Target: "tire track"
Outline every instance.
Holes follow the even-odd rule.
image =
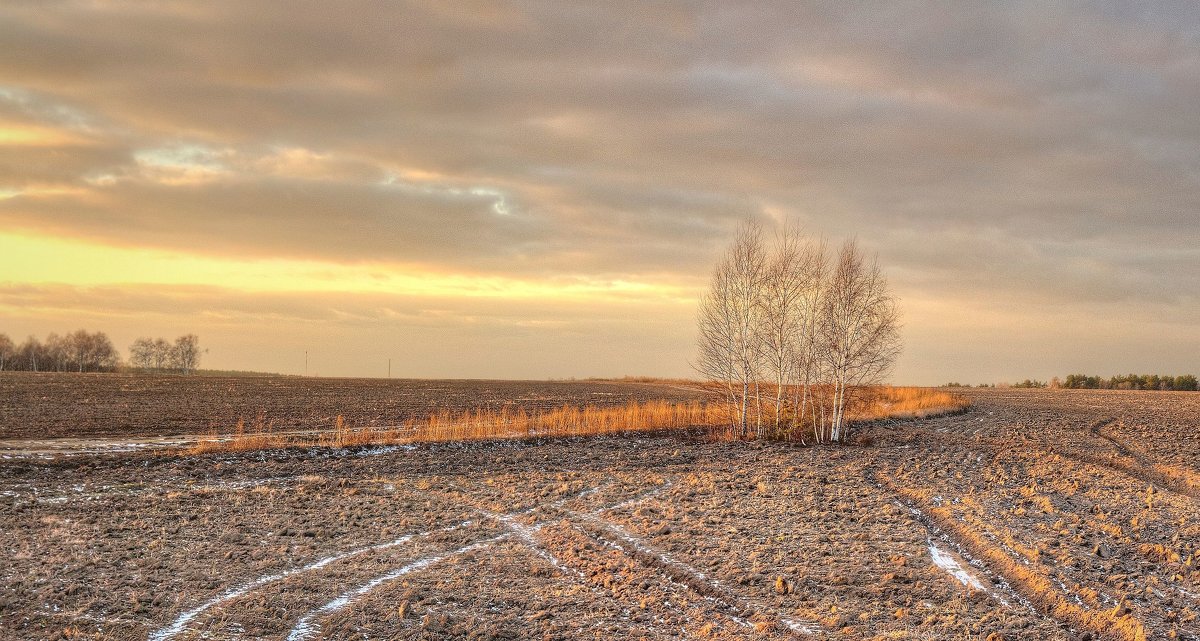
[[[1022,566],[1003,551],[986,542],[985,537],[967,525],[954,519],[944,508],[928,505],[914,492],[868,470],[869,480],[892,494],[895,499],[910,509],[918,521],[929,527],[934,526],[948,538],[955,546],[989,565],[990,571],[1002,579],[1022,603],[1027,603],[1043,616],[1058,622],[1066,629],[1082,630],[1092,634],[1094,638],[1118,641],[1145,641],[1148,637],[1146,624],[1129,613],[1117,616],[1117,612],[1091,610],[1069,599],[1067,595],[1054,588],[1050,580],[1032,566]]]
[[[304,641],[320,634],[321,628],[320,620],[353,605],[358,599],[379,587],[401,577],[502,541],[515,538],[562,573],[583,580],[582,574],[565,564],[537,542],[534,534],[547,523],[541,522],[529,525],[520,522],[517,517],[527,515],[543,509],[558,509],[569,502],[583,498],[598,491],[601,486],[596,486],[543,505],[537,505],[509,513],[496,513],[481,509],[477,510],[483,518],[500,522],[509,532],[486,539],[474,541],[454,550],[425,556],[369,580],[318,607],[303,614],[287,635],[286,641]],[[444,528],[440,531],[451,531],[465,527],[477,521],[469,520],[455,526]]]
[[[1200,500],[1200,487],[1191,486],[1186,480],[1172,476],[1158,469],[1160,465],[1147,456],[1130,447],[1118,438],[1107,433],[1105,429],[1121,422],[1110,418],[1095,422],[1089,427],[1088,432],[1112,445],[1123,458],[1084,454],[1067,450],[1051,445],[1040,445],[1038,449],[1080,462],[1104,467],[1149,484],[1159,489],[1195,500]]]
[[[505,540],[521,543],[535,554],[546,561],[562,575],[596,591],[597,587],[578,569],[566,563],[538,538],[539,533],[549,525],[566,523],[592,540],[618,549],[633,559],[629,548],[590,534],[569,522],[581,516],[592,516],[649,500],[672,485],[671,480],[657,488],[596,509],[587,514],[563,509],[566,504],[595,492],[599,488],[591,488],[575,495],[566,497],[553,502],[507,513],[497,513],[479,509],[481,518],[494,521],[504,526],[509,531],[498,536],[472,542],[453,550],[426,555],[388,572],[377,576],[347,591],[318,607],[311,609],[300,617],[285,637],[286,641],[308,641],[322,634],[322,620],[347,608],[372,591],[403,576],[424,570],[468,553]],[[560,513],[532,523],[523,522],[520,518],[543,510]],[[734,616],[733,620],[738,624],[749,629],[756,627],[743,618]],[[705,595],[705,602],[728,608],[726,603]],[[678,583],[663,575],[670,582],[682,589],[696,591],[687,585]],[[796,621],[788,621],[794,631],[804,624]]]
[[[180,614],[172,623],[153,632],[148,636],[148,641],[167,641],[186,631],[197,617],[213,607],[245,596],[267,585],[309,572],[319,570],[333,563],[359,556],[374,551],[378,551],[400,546],[418,538],[424,538],[440,533],[449,532],[473,525],[473,521],[469,520],[457,524],[433,530],[405,535],[388,542],[362,547],[345,552],[325,557],[306,565],[262,576],[236,587],[230,588],[196,607]]]
[[[477,519],[468,519],[456,524],[421,532],[404,535],[394,540],[357,548],[344,552],[324,557],[306,565],[260,576],[240,585],[226,590],[195,607],[180,614],[169,624],[153,631],[148,637],[148,641],[168,641],[187,631],[198,617],[215,606],[227,603],[246,596],[268,585],[322,569],[332,564],[357,557],[368,553],[381,551],[397,547],[418,539],[459,530],[478,523]],[[593,487],[544,506],[535,506],[511,513],[509,517],[531,513],[539,508],[559,506],[597,491],[599,487]]]
[[[423,557],[382,575],[377,576],[302,616],[289,632],[285,641],[305,641],[320,633],[321,625],[317,619],[333,614],[352,604],[355,600],[380,586],[413,572],[425,569],[440,562],[469,553],[510,537],[512,533],[506,533],[485,540],[477,541],[448,552]]]
[[[659,572],[666,580],[683,586],[710,602],[732,620],[744,627],[752,627],[748,620],[757,611],[765,609],[732,591],[717,580],[665,552],[660,551],[616,523],[601,518],[601,514],[616,506],[587,513],[569,511],[568,516],[584,525],[576,524],[576,529],[593,540],[618,550],[627,556]],[[817,623],[777,615],[777,620],[794,635],[814,636],[820,631]]]
[[[972,580],[984,591],[1005,607],[1013,607],[1011,603],[1016,603],[1033,613],[1040,614],[1031,601],[1013,588],[1003,576],[993,571],[971,553],[933,520],[927,512],[920,509],[915,503],[879,482],[874,470],[867,469],[866,474],[868,481],[880,491],[891,495],[897,506],[908,511],[917,522],[927,530],[931,558],[937,566],[947,569],[943,564],[939,563],[935,551],[941,553],[934,542],[936,538],[965,560],[974,569],[983,573],[986,578],[1002,592],[1010,596],[1011,601],[984,586],[973,576],[968,580],[951,573],[954,578],[970,588]]]

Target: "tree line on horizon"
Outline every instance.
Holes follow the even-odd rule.
[[[1118,375],[1107,378],[1082,374],[1071,374],[1062,379],[1054,377],[1049,381],[1027,379],[1011,384],[1000,384],[1001,387],[1039,389],[1043,388],[1054,389],[1102,389],[1125,390],[1183,391],[1200,391],[1200,382],[1196,376],[1191,374],[1177,375],[1136,374]],[[955,382],[943,384],[943,387],[971,387]],[[977,387],[997,387],[997,385],[981,384]]]
[[[891,369],[901,349],[897,304],[874,257],[868,257],[853,240],[847,241],[833,254],[825,241],[805,237],[794,225],[784,224],[768,242],[760,225],[749,221],[742,226],[713,271],[709,291],[701,298],[698,314],[698,355],[693,367],[708,380],[718,382],[735,411],[735,426],[743,438],[779,438],[807,441],[810,434],[815,443],[844,442],[850,434],[845,417],[850,398],[864,386],[879,384]]]
[[[124,367],[119,353],[105,332],[91,332],[81,329],[64,335],[51,333],[42,341],[31,335],[21,344],[16,344],[5,334],[0,334],[0,371],[63,372],[114,372]],[[201,352],[198,337],[193,334],[186,334],[170,342],[164,339],[139,338],[130,347],[129,368],[145,371],[191,374],[197,369]]]

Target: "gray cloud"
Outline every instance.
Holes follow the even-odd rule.
[[[104,2],[6,3],[0,10],[0,121],[60,130],[73,138],[0,157],[0,212],[0,225],[120,242],[224,255],[416,262],[441,270],[522,275],[569,274],[693,283],[707,271],[735,224],[748,216],[796,215],[815,234],[857,237],[880,252],[899,289],[965,299],[987,290],[1001,300],[1055,300],[1061,304],[1144,303],[1194,311],[1199,287],[1200,137],[1200,7],[1188,2],[1135,5],[1026,2],[761,3],[353,2]]]

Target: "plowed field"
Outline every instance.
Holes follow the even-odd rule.
[[[0,637],[18,639],[598,639],[765,638],[866,639],[1200,639],[1200,499],[1194,485],[1200,453],[1200,394],[979,390],[965,415],[872,426],[863,445],[806,449],[782,444],[704,443],[665,436],[195,456],[138,453],[4,461],[0,468]]]
[[[259,422],[277,431],[330,430],[338,414],[351,427],[390,426],[444,410],[456,412],[479,409],[497,410],[506,405],[528,411],[583,405],[609,406],[663,399],[671,401],[695,400],[701,396],[697,390],[653,384],[592,381],[512,381],[312,378],[290,377],[228,377],[0,372],[0,440],[70,437],[137,437],[188,435],[231,431],[240,419],[248,425]]]

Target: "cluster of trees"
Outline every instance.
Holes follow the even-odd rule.
[[[1198,378],[1194,375],[1140,375],[1136,374],[1118,375],[1106,378],[1081,374],[1071,374],[1062,379],[1054,376],[1049,382],[1033,379],[1028,379],[1012,384],[1012,388],[1092,389],[1186,391],[1198,391]]]
[[[784,225],[769,243],[761,227],[751,222],[742,226],[714,271],[709,291],[701,299],[698,315],[698,356],[694,367],[703,377],[720,383],[731,404],[736,408],[735,424],[742,437],[806,439],[809,432],[817,443],[843,441],[850,436],[844,412],[857,387],[879,383],[890,370],[901,349],[897,304],[875,259],[867,257],[854,241],[847,241],[832,255],[824,241],[806,238],[792,225]]]
[[[30,335],[23,343],[17,345],[6,335],[0,333],[0,371],[67,372],[93,372],[114,371],[120,364],[120,358],[110,339],[102,332],[90,333],[82,329],[65,335],[49,334],[43,342]]]
[[[1145,375],[1131,374],[1114,376],[1106,379],[1098,376],[1090,376],[1082,374],[1070,374],[1061,383],[1061,387],[1076,389],[1113,389],[1198,391],[1198,381],[1196,376],[1189,374],[1176,376],[1172,375]]]
[[[6,334],[0,334],[0,371],[67,372],[114,372],[122,366],[120,355],[107,335],[102,332],[90,333],[83,329],[64,335],[50,333],[43,342],[32,336],[17,346]],[[178,337],[173,343],[162,339],[139,338],[130,348],[129,367],[147,371],[193,373],[198,366],[201,352],[197,336],[192,333]]]
[[[178,337],[173,343],[160,337],[154,339],[143,337],[137,339],[130,347],[129,367],[147,371],[155,371],[159,372],[172,371],[184,374],[191,374],[197,369],[201,353],[197,336],[192,333]]]

